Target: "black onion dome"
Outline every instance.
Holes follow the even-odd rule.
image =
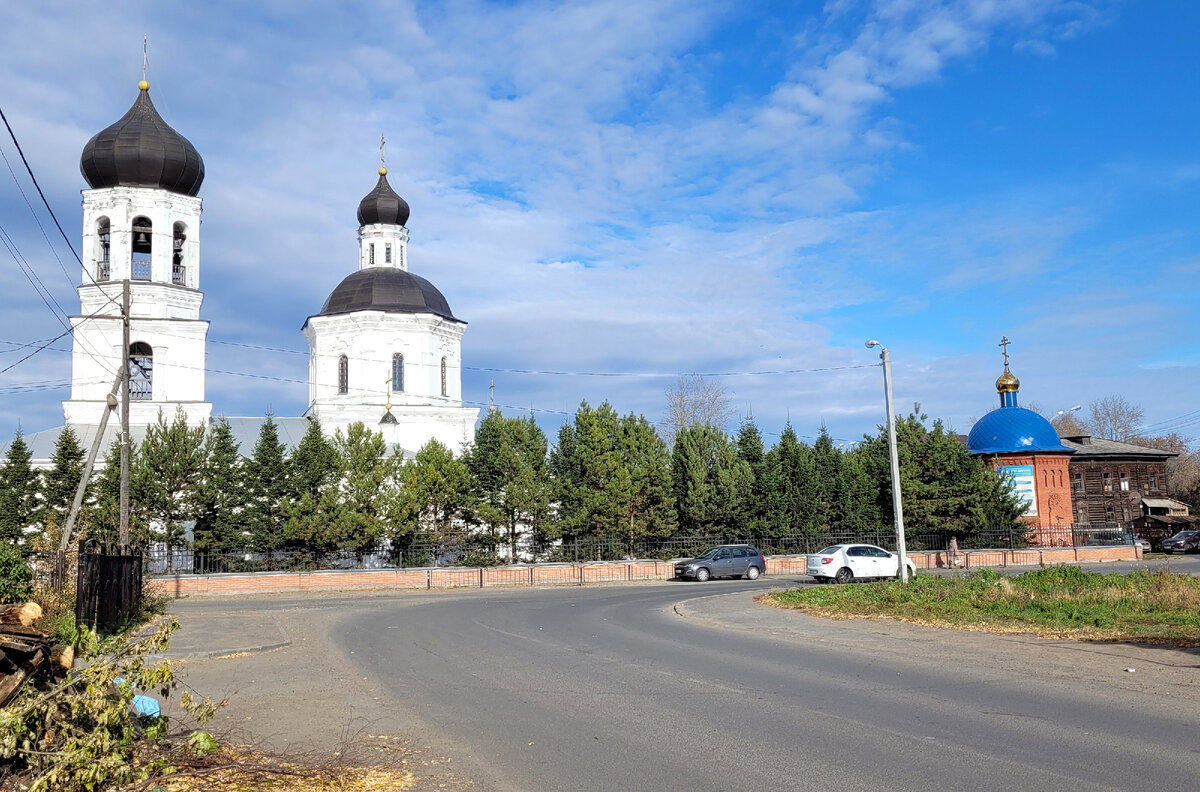
[[[380,168],[380,175],[376,187],[361,200],[357,215],[360,226],[375,224],[387,224],[405,226],[409,218],[410,206],[390,186],[386,178],[386,168]]]
[[[148,94],[148,84],[142,82],[137,100],[128,112],[117,122],[92,137],[84,147],[80,165],[81,173],[93,189],[125,186],[156,188],[191,196],[197,196],[204,178],[204,162],[193,145],[165,122],[157,112]]]
[[[361,311],[380,311],[392,313],[431,313],[456,321],[444,296],[428,280],[394,267],[372,267],[357,271],[344,279],[329,296],[319,314],[323,316]]]

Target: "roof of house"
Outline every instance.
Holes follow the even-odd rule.
[[[1140,458],[1149,461],[1163,461],[1179,455],[1174,453],[1140,445],[1084,435],[1063,437],[1062,444],[1076,452],[1071,461],[1077,462],[1084,458]]]

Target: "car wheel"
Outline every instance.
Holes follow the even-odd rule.
[[[852,582],[854,578],[852,571],[846,567],[842,567],[836,574],[834,580],[840,584],[844,584]]]
[[[754,566],[750,566],[747,571],[745,577],[750,580],[754,580],[758,578],[760,574],[760,570]]]
[[[705,582],[709,580],[711,576],[709,571],[704,568],[699,568],[696,573],[696,580],[699,582]]]

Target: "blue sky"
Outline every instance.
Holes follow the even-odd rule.
[[[469,327],[463,343],[465,400],[486,405],[489,377],[508,412],[534,409],[550,432],[584,399],[662,419],[666,389],[680,372],[805,372],[722,377],[740,414],[750,408],[770,441],[788,418],[803,436],[825,424],[837,438],[854,439],[883,421],[882,376],[862,341],[877,337],[893,351],[897,405],[915,404],[960,432],[995,405],[1000,336],[1008,336],[1022,398],[1049,413],[1116,393],[1145,408],[1147,429],[1200,435],[1197,411],[1200,154],[1195,146],[1200,62],[1189,36],[1200,27],[1197,4],[1056,0],[685,2],[484,3],[443,3],[226,3],[142,5],[117,1],[83,18],[71,2],[13,8],[0,35],[1,104],[73,243],[80,237],[78,157],[86,139],[121,116],[136,97],[143,33],[150,34],[150,92],[162,115],[206,157],[201,281],[210,329],[208,393],[218,413],[298,415],[305,409],[307,360],[301,325],[357,262],[355,209],[374,184],[379,133],[387,134],[389,179],[412,206],[410,269],[435,283]],[[0,437],[60,424],[70,354],[50,349],[0,375]],[[77,270],[62,240],[44,241],[11,176],[0,170],[0,222],[68,315],[77,312]],[[24,354],[7,350],[62,330],[2,249],[0,263],[11,279],[0,318],[0,369]],[[522,374],[513,370],[628,373],[628,378]],[[11,142],[0,145],[31,197]]]

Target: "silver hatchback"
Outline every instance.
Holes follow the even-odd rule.
[[[675,563],[675,578],[680,579],[690,578],[701,582],[720,577],[743,577],[753,580],[765,571],[765,559],[757,549],[748,545],[722,545],[711,549],[693,559]]]

